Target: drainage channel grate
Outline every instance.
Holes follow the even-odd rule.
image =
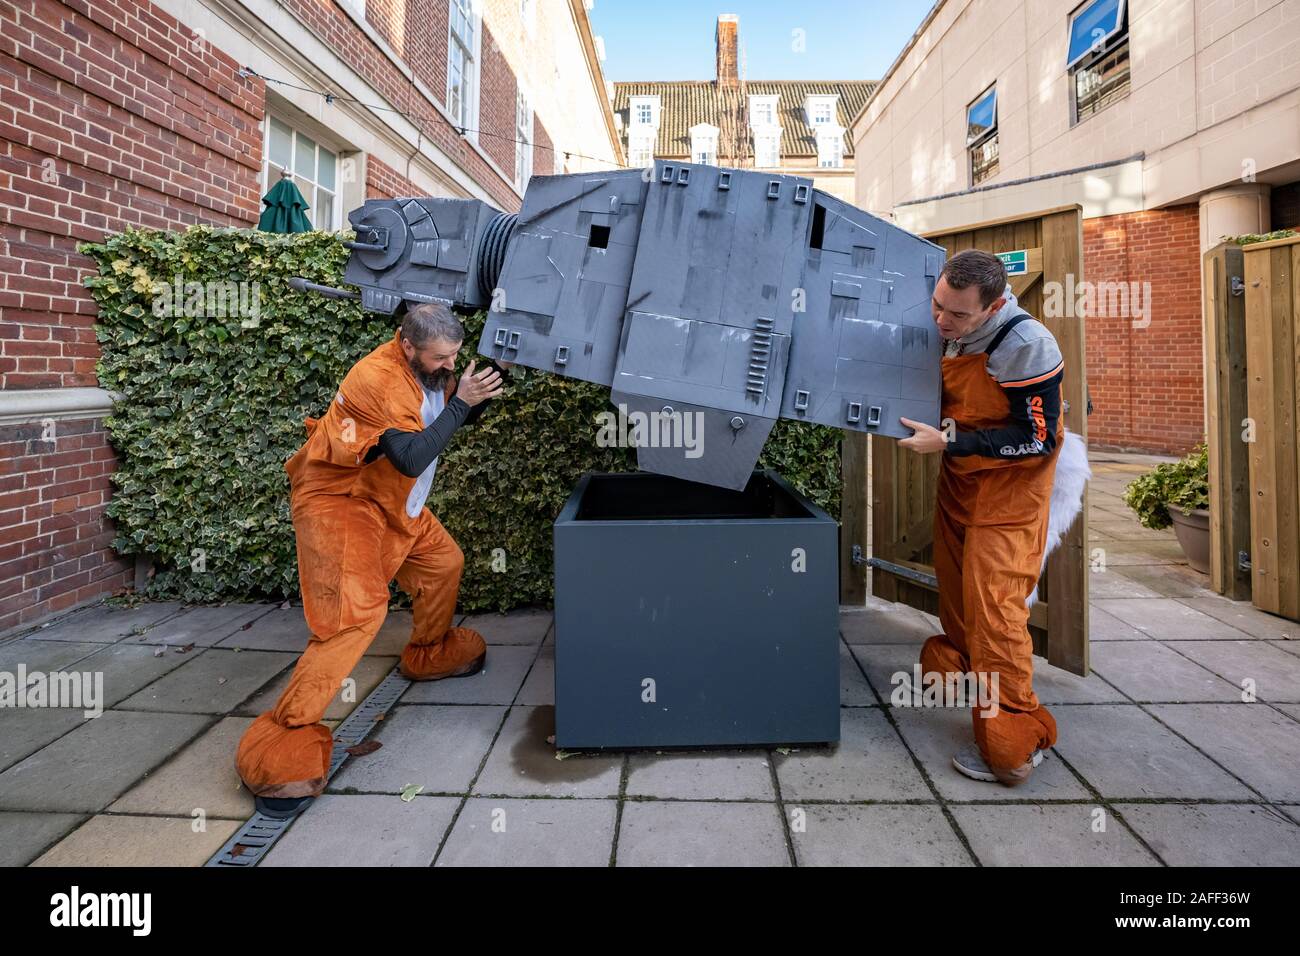
[[[395,668],[334,731],[332,756],[328,778],[332,778],[348,756],[346,749],[359,743],[374,729],[377,717],[391,709],[411,684]],[[256,812],[205,865],[209,867],[227,866],[248,867],[256,866],[293,821],[271,818]]]

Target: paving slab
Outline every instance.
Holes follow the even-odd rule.
[[[1247,704],[1214,704],[1158,705],[1149,708],[1153,713],[1269,800],[1289,802],[1300,802],[1300,728],[1294,720],[1263,703]]]
[[[0,773],[0,809],[17,809],[97,813],[202,731],[210,719],[197,715],[107,711]]]
[[[44,641],[29,639],[19,639],[0,646],[0,670],[15,675],[20,664],[30,673],[36,671],[46,672],[66,668],[103,649],[105,644],[94,642]],[[0,720],[4,714],[0,710]]]
[[[283,651],[300,654],[306,649],[311,637],[311,632],[305,620],[303,608],[299,605],[286,608],[278,607],[252,621],[247,630],[242,627],[217,642],[215,646],[245,650],[262,650]]]
[[[691,800],[706,800],[710,799],[775,801],[775,796],[768,753],[754,750],[730,750],[726,751],[694,752],[686,751],[642,752],[629,755],[626,791],[628,795]]]
[[[974,742],[970,711],[956,708],[900,708],[892,711],[903,737],[921,762],[938,792],[947,800],[1068,800],[1087,799],[1088,792],[1053,753],[1049,752],[1027,782],[1016,787],[972,780],[959,773],[952,765],[952,757],[961,748]],[[1105,705],[1083,705],[1077,709],[1091,709]],[[1060,724],[1061,716],[1056,708],[1051,708]]]
[[[1117,702],[1125,700],[1124,695],[1094,671],[1085,678],[1051,664],[1042,658],[1036,656],[1033,660],[1033,686],[1041,705],[1054,705],[1064,703],[1094,703]],[[1097,650],[1092,649],[1094,667]]]
[[[553,613],[546,609],[526,609],[513,611],[508,614],[480,613],[469,615],[462,621],[461,626],[468,627],[480,632],[488,644],[539,645],[552,626]]]
[[[213,646],[232,634],[240,632],[245,624],[250,624],[278,605],[237,603],[217,606],[204,606],[192,607],[140,635],[128,638],[134,642],[150,644],[165,644],[177,646],[192,644],[200,648]]]
[[[883,644],[859,644],[851,646],[851,651],[865,672],[867,680],[885,706],[889,706],[893,695],[899,686],[895,681],[898,675],[904,675],[910,681],[914,676],[914,667],[919,662],[920,644],[887,643]]]
[[[1247,601],[1232,601],[1219,596],[1204,598],[1191,598],[1179,599],[1181,603],[1208,615],[1243,632],[1246,637],[1270,640],[1288,640],[1300,642],[1300,623],[1295,622],[1260,610]],[[1233,635],[1238,639],[1242,635]]]
[[[162,677],[192,662],[203,651],[195,650],[179,654],[176,649],[135,644],[125,641],[108,646],[102,646],[99,652],[79,662],[73,669],[79,672],[102,673],[104,702],[106,708],[115,706]]]
[[[1202,639],[1207,640],[1233,640],[1242,637],[1239,631],[1175,599],[1169,598],[1157,598],[1146,600],[1093,600],[1092,604],[1155,639],[1164,640]]]
[[[1107,566],[1113,568],[1119,568],[1138,565],[1186,565],[1186,559],[1176,540],[1115,543],[1104,547],[1104,559]]]
[[[460,803],[457,797],[418,796],[407,803],[397,795],[344,795],[327,793],[317,798],[270,851],[260,865],[269,867],[302,866],[320,867],[395,866],[426,867],[430,865]]]
[[[841,739],[837,746],[805,747],[787,754],[773,753],[783,799],[787,801],[843,801],[932,799],[933,795],[922,778],[904,744],[880,707],[841,710]]]
[[[842,610],[839,617],[840,634],[849,645],[896,643],[919,646],[930,636],[936,632],[920,613],[904,605],[898,604],[887,609],[869,608],[853,611]]]
[[[444,705],[440,706],[398,706],[388,712],[380,728],[372,737],[383,744],[382,749],[359,758],[350,758],[331,782],[331,791],[342,791],[350,788],[363,792],[399,793],[407,784],[421,785],[428,794],[466,792],[501,723],[506,707]]]
[[[635,866],[779,867],[790,865],[783,824],[776,804],[660,801],[632,801],[624,805],[618,838],[617,866]]]
[[[349,676],[354,682],[354,687],[341,686],[325,711],[324,719],[343,719],[397,666],[398,657],[363,656]],[[243,703],[232,712],[239,715],[256,716],[273,709],[290,681],[293,672],[291,667],[283,672],[254,696]]]
[[[974,866],[973,860],[937,806],[899,805],[812,805],[805,807],[787,802],[784,807],[791,818],[791,836],[798,866]]]
[[[48,744],[89,721],[81,709],[53,708],[31,708],[13,709],[0,710],[0,771],[7,769]]]
[[[1115,798],[1202,800],[1206,799],[1235,800],[1252,799],[1255,795],[1210,760],[1136,705],[1063,705],[1054,710],[1060,736],[1055,749],[1104,797]],[[1153,714],[1169,709],[1175,712],[1203,705],[1177,704],[1151,706]],[[1252,705],[1225,704],[1207,706],[1247,709]]]
[[[14,867],[25,866],[62,838],[85,819],[84,815],[60,813],[44,813],[0,812],[0,867]]]
[[[1166,645],[1156,641],[1136,641],[1132,642],[1103,642],[1091,648],[1090,661],[1095,671],[1134,700],[1142,702],[1197,702],[1204,701],[1241,702],[1241,688],[1230,683],[1173,649],[1175,645]]]
[[[537,796],[599,798],[617,796],[623,763],[623,754],[576,754],[557,761],[555,746],[547,740],[555,734],[554,708],[547,706],[528,707],[514,706],[473,789],[476,795]]]
[[[839,645],[840,679],[840,688],[839,699],[841,706],[871,706],[877,704],[877,700],[851,651],[847,645],[841,641]]]
[[[190,816],[195,809],[202,809],[208,818],[248,819],[255,810],[252,796],[242,784],[234,765],[236,750],[243,733],[254,720],[250,717],[228,717],[222,719],[189,744],[164,765],[148,775],[108,807],[109,812],[178,816]]]
[[[538,651],[537,646],[523,645],[492,645],[488,649],[484,667],[479,673],[471,676],[413,683],[401,699],[404,704],[426,703],[509,704],[513,702]]]
[[[1130,825],[1165,862],[1172,866],[1278,866],[1295,867],[1300,865],[1300,828],[1277,809],[1264,805],[1198,804],[1115,804],[1116,808]]]
[[[1160,864],[1114,816],[1106,813],[1104,832],[1094,832],[1094,826],[1105,810],[1100,805],[1084,804],[1055,805],[957,805],[950,808],[959,828],[966,836],[974,852],[984,866],[1156,866]]]
[[[1188,598],[1201,598],[1213,596],[1217,593],[1209,588],[1209,576],[1193,570],[1187,565],[1153,564],[1126,566],[1113,566],[1116,573],[1167,597]]]
[[[144,710],[177,713],[227,714],[269,682],[283,670],[295,662],[296,655],[284,652],[252,651],[236,652],[232,649],[211,649],[199,653],[182,666],[120,702],[120,707],[129,710]]]
[[[548,643],[543,645],[530,670],[516,700],[516,704],[532,706],[554,706],[555,656],[555,644],[548,639]]]
[[[368,655],[400,657],[401,653],[409,642],[413,628],[413,619],[412,612],[408,610],[389,610],[383,624],[365,652]]]
[[[1217,674],[1234,687],[1236,699],[1240,700],[1247,681],[1253,682],[1254,693],[1261,700],[1290,703],[1300,702],[1300,656],[1292,655],[1269,642],[1256,640],[1224,641],[1191,641],[1168,642],[1167,646]]]
[[[183,606],[176,601],[143,604],[130,608],[104,603],[75,612],[30,632],[25,639],[40,641],[67,641],[75,643],[113,643],[154,627],[164,620],[181,612]]]
[[[1093,603],[1089,606],[1089,637],[1091,642],[1112,641],[1151,640],[1149,635],[1128,624]]]
[[[1120,573],[1121,568],[1103,571],[1092,571],[1088,577],[1088,591],[1090,600],[1112,599],[1158,598],[1162,596],[1160,592],[1125,575]]]
[[[568,866],[603,867],[609,865],[617,814],[617,802],[612,800],[572,800],[493,798],[471,798],[466,802],[437,861],[436,866]]]
[[[34,861],[33,866],[75,867],[181,867],[201,867],[239,829],[240,823],[226,820],[207,820],[203,832],[194,832],[192,820],[168,817],[99,815],[92,818]]]

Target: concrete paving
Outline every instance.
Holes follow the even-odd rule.
[[[1300,625],[1220,597],[1184,561],[1172,533],[1143,530],[1121,502],[1123,486],[1157,459],[1097,452],[1093,457],[1090,550],[1099,567],[1090,577],[1091,675],[1082,678],[1035,659],[1035,690],[1057,719],[1061,739],[1026,785],[1015,789],[968,780],[951,767],[952,753],[972,738],[970,711],[893,705],[890,695],[938,624],[933,615],[874,599],[840,615],[841,740],[837,746],[557,754],[555,747],[553,615],[545,609],[474,615],[459,622],[482,631],[491,646],[486,669],[472,678],[412,685],[372,734],[383,748],[349,761],[268,855],[266,866],[673,865],[1290,865],[1300,864]],[[300,608],[258,603],[191,608],[164,603],[83,609],[0,644],[0,668],[103,674],[105,713],[93,719],[72,708],[0,709],[0,865],[201,865],[229,838],[253,807],[232,766],[237,741],[254,716],[274,706],[309,635]],[[392,670],[411,630],[410,611],[393,611],[325,715],[332,727]]]

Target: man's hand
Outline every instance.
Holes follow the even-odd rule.
[[[459,380],[456,395],[472,408],[484,401],[501,396],[504,388],[500,374],[493,368],[486,368],[475,374],[475,361],[471,360]]]
[[[914,430],[914,434],[897,442],[900,446],[921,454],[926,454],[945,450],[947,442],[942,431],[926,424],[900,417],[901,424]]]

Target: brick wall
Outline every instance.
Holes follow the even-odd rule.
[[[81,281],[93,266],[74,246],[134,226],[175,229],[198,222],[247,227],[255,222],[260,206],[262,85],[236,77],[239,65],[205,39],[151,6],[124,0],[18,0],[0,4],[0,331],[0,389],[36,389],[96,385],[95,307]],[[51,443],[44,423],[0,425],[0,632],[127,585],[131,573],[111,549],[112,527],[104,516],[114,458],[100,420],[54,421]]]
[[[533,171],[535,175],[551,175],[555,173],[557,162],[552,140],[541,121],[535,114],[533,133],[534,144],[533,157]]]
[[[200,221],[234,226],[254,223],[259,207],[262,93],[258,86],[236,78],[237,64],[163,13],[129,2],[19,0],[0,5],[0,203],[7,212],[0,224],[0,388],[29,388],[94,385],[94,307],[80,284],[90,261],[75,252],[76,241],[95,241],[133,225],[173,229]]]
[[[496,173],[436,108],[432,107],[385,54],[337,4],[306,0],[282,0],[283,7],[296,19],[320,37],[386,98],[400,106],[421,129],[425,140],[435,145],[488,192],[494,204],[505,211],[516,211],[521,203],[508,182]],[[447,4],[431,0],[408,0],[414,6],[408,7],[401,36],[405,48],[391,47],[408,65],[414,60],[413,72],[425,83],[440,104],[445,97],[446,26]],[[503,104],[491,102],[501,82],[498,66],[488,67],[487,61],[491,56],[488,27],[482,26],[481,113],[501,109]],[[513,177],[513,151],[508,166],[499,162],[500,143],[489,149],[493,137],[481,136],[479,144],[508,177]],[[513,76],[501,61],[510,80],[509,121],[513,128]],[[421,9],[433,14],[427,21],[416,14]],[[436,86],[431,80],[440,69],[442,80]],[[429,42],[421,48],[421,37]]]
[[[516,80],[486,24],[482,28],[480,81],[482,85],[482,97],[479,109],[479,145],[513,181],[516,168],[516,141],[515,127],[518,89]],[[507,207],[507,211],[515,209],[517,203]]]
[[[133,571],[110,550],[114,531],[103,513],[110,496],[110,477],[115,460],[100,420],[88,419],[0,426],[0,633],[130,584]]]
[[[1084,220],[1084,278],[1090,282],[1108,281],[1150,283],[1149,326],[1134,327],[1135,315],[1088,315],[1086,330],[1086,356],[1089,391],[1094,407],[1088,426],[1091,445],[1181,455],[1204,438],[1203,363],[1198,210],[1195,204]]]
[[[372,156],[368,156],[366,168],[366,199],[390,199],[423,195],[425,191],[419,189],[400,173]]]

